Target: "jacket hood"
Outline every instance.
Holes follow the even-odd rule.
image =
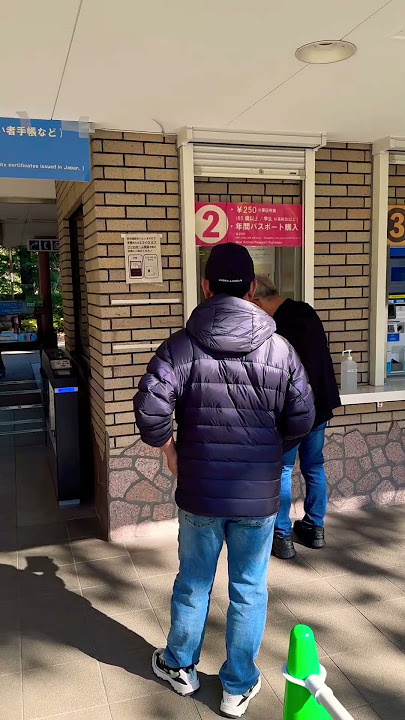
[[[271,317],[251,303],[245,300],[225,295],[220,295],[203,302],[195,309],[187,323],[186,328],[192,337],[202,346],[215,353],[231,353],[237,355],[243,355],[255,350],[276,332],[275,323]]]

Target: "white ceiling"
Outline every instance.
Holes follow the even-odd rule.
[[[100,127],[141,131],[159,131],[159,122],[166,131],[176,131],[184,125],[208,127],[291,132],[326,132],[333,140],[370,141],[386,135],[405,135],[405,40],[392,40],[392,36],[405,27],[405,0],[234,0],[141,0],[34,0],[20,0],[2,7],[0,34],[0,116],[15,116],[17,111],[26,111],[31,117],[75,120],[84,116]],[[296,48],[312,40],[344,38],[358,45],[358,53],[346,62],[325,66],[305,66],[294,58]]]

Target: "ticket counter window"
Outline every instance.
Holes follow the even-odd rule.
[[[263,185],[263,194],[247,195],[248,190],[253,189],[252,184],[239,180],[224,180],[215,178],[206,180],[198,186],[207,192],[196,194],[195,213],[197,268],[197,274],[199,285],[199,300],[201,300],[200,284],[211,249],[218,243],[227,242],[236,242],[245,246],[249,251],[253,259],[256,273],[268,275],[279,291],[282,297],[300,300],[302,296],[302,222],[301,183],[297,181],[273,181]],[[212,193],[219,190],[225,194],[218,195]],[[245,186],[247,192],[240,195]],[[254,189],[258,189],[260,185],[255,184]]]

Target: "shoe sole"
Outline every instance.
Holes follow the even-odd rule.
[[[292,559],[296,557],[296,552],[295,550],[293,554],[286,555],[280,554],[282,553],[277,553],[276,551],[272,550],[271,555],[277,557],[278,559],[287,560]]]
[[[238,718],[243,716],[247,711],[251,700],[260,692],[261,688],[261,678],[260,675],[258,681],[254,689],[249,697],[249,700],[245,708],[242,712],[238,714],[232,713],[232,714],[222,709],[222,702],[221,705],[220,712],[223,717],[232,718]]]
[[[183,697],[190,696],[194,694],[201,687],[198,679],[198,686],[194,689],[188,692],[182,692],[178,689],[178,685],[175,681],[168,677],[168,675],[159,669],[156,664],[155,659],[155,653],[152,658],[152,669],[155,675],[160,679],[169,683],[173,690],[179,695]]]

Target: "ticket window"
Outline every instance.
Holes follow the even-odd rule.
[[[302,296],[302,222],[301,183],[288,181],[272,181],[272,185],[266,184],[266,189],[272,187],[272,194],[255,197],[237,196],[235,190],[236,181],[240,193],[241,181],[222,180],[212,181],[208,180],[204,183],[205,195],[196,195],[195,211],[197,276],[199,287],[199,302],[201,298],[201,279],[204,275],[205,266],[212,248],[219,242],[236,242],[246,247],[252,256],[256,274],[267,274],[275,285],[282,297],[300,300]],[[220,187],[227,191],[224,201],[217,201],[218,196],[211,195],[210,188],[213,183],[216,190]]]
[[[291,247],[276,248],[274,247],[256,247],[246,246],[253,260],[256,274],[261,274],[268,275],[277,288],[282,297],[297,300],[301,300],[302,284],[302,253],[301,248]],[[201,301],[201,279],[204,275],[205,267],[212,248],[197,247],[197,263],[199,290],[199,301]]]
[[[405,247],[389,247],[387,287],[388,295],[387,301],[388,307],[386,349],[386,368],[387,376],[400,375],[405,375]]]

